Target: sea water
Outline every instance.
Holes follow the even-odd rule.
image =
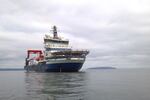
[[[150,100],[150,69],[110,69],[104,70],[100,69],[102,70],[88,70],[75,73],[38,73],[34,72],[18,71],[0,71],[0,100]]]

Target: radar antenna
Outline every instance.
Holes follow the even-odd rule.
[[[53,26],[53,38],[56,39],[58,38],[57,31],[57,27],[55,26]]]

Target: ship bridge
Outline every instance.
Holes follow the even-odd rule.
[[[55,25],[53,28],[53,36],[47,35],[45,35],[44,40],[45,54],[45,56],[49,56],[48,55],[50,56],[52,52],[62,51],[67,50],[71,50],[71,47],[69,45],[69,40],[67,39],[61,38],[63,37],[58,37],[57,33],[57,29]]]
[[[44,41],[45,49],[49,51],[50,50],[57,50],[61,49],[59,50],[63,49],[62,50],[71,48],[69,46],[69,40],[60,38],[54,39],[53,37],[46,35],[45,34]]]
[[[69,46],[69,40],[68,39],[64,39],[60,37],[58,37],[57,33],[57,29],[55,25],[53,28],[53,37],[49,35],[45,35],[44,39],[44,43],[46,51],[59,50],[64,50],[67,49],[65,50],[71,49]]]

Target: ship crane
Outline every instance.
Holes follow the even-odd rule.
[[[42,51],[43,50],[28,50],[27,52],[26,65],[29,65],[29,62],[32,60],[36,60],[37,61],[45,59],[44,58]],[[30,57],[31,54],[39,55],[37,57],[31,58]]]

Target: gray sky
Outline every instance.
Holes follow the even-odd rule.
[[[9,67],[9,68],[16,67],[23,67],[27,49],[43,49],[43,36],[46,34],[50,34],[49,31],[52,25],[56,25],[60,31],[59,35],[70,39],[70,43],[74,48],[89,49],[90,53],[87,58],[84,68],[90,67],[107,66],[113,66],[119,68],[123,68],[150,67],[150,0],[0,0],[0,68]]]

